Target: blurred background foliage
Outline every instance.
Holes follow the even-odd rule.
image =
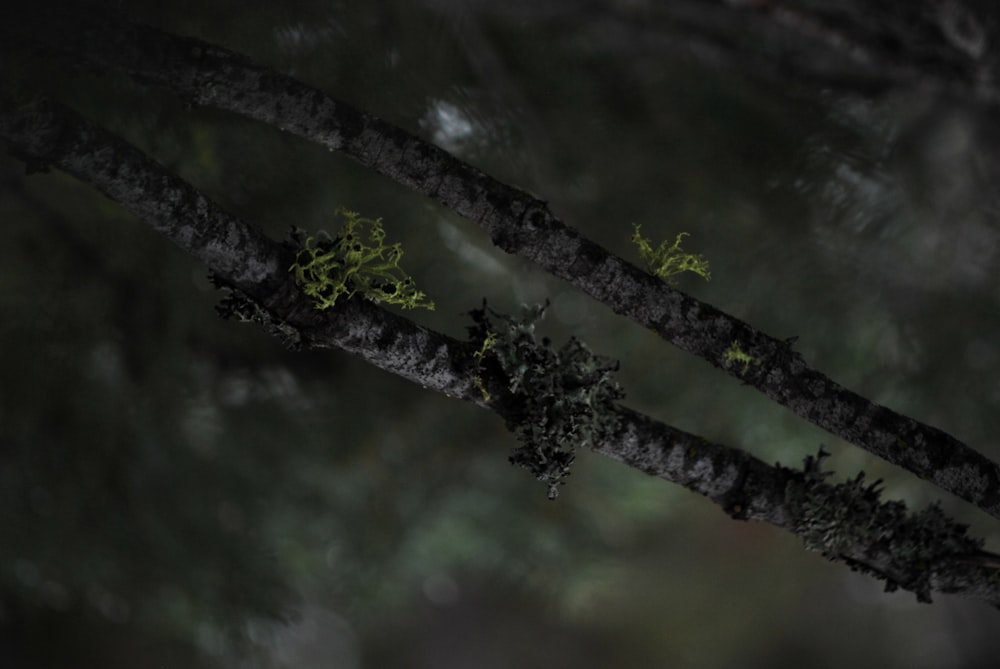
[[[804,551],[797,540],[770,527],[736,523],[695,495],[595,455],[583,453],[558,501],[505,459],[514,442],[497,417],[418,388],[337,352],[289,352],[254,327],[218,320],[205,269],[87,186],[57,172],[26,177],[21,162],[0,157],[0,314],[0,665],[7,667],[511,667],[786,666],[977,667],[1000,654],[996,613],[983,605],[944,597],[928,607]],[[141,21],[230,47],[427,138],[499,178],[539,195],[567,222],[624,257],[638,260],[629,240],[634,222],[658,240],[687,230],[686,248],[710,258],[714,280],[683,279],[680,287],[778,337],[800,336],[798,347],[810,363],[863,395],[951,432],[993,458],[999,458],[998,235],[996,125],[983,110],[899,89],[873,99],[757,82],[742,72],[710,70],[619,32],[595,30],[593,3],[519,2],[517,12],[446,0],[359,2],[213,3],[115,3]],[[402,263],[437,304],[436,312],[406,315],[459,337],[482,298],[508,312],[524,302],[553,301],[543,330],[558,342],[575,333],[597,352],[620,359],[627,404],[684,429],[792,466],[826,443],[837,480],[863,470],[887,480],[887,495],[922,507],[940,492],[831,437],[521,260],[496,251],[477,227],[347,159],[270,128],[219,111],[187,108],[167,91],[145,88],[120,75],[67,72],[46,63],[29,63],[25,80],[125,137],[275,239],[293,226],[330,229],[338,205],[383,218],[390,238],[408,251]],[[996,521],[946,496],[942,504],[998,549]],[[624,12],[643,3],[607,3]]]

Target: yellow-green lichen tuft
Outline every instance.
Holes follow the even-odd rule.
[[[305,294],[313,298],[316,308],[322,310],[333,307],[341,296],[349,298],[358,293],[373,301],[397,305],[405,309],[420,307],[434,309],[434,303],[426,299],[425,294],[414,287],[413,279],[398,266],[403,253],[400,243],[386,245],[381,219],[366,218],[355,212],[340,208],[335,212],[344,218],[344,224],[335,239],[307,236],[289,270]]]
[[[484,358],[497,341],[498,337],[497,332],[487,332],[487,333],[479,350],[472,354],[477,363],[477,367],[481,366]],[[486,388],[482,378],[480,374],[476,374],[473,378],[473,383],[480,391],[485,401],[490,401],[491,395]]]
[[[631,240],[638,246],[640,257],[645,264],[648,272],[672,285],[676,283],[674,276],[683,272],[692,272],[701,276],[707,281],[711,278],[708,261],[700,254],[685,253],[681,248],[681,240],[689,234],[683,231],[677,235],[672,245],[668,246],[665,239],[654,249],[649,241],[640,234],[641,225],[634,224],[635,230]]]
[[[742,364],[741,374],[746,374],[751,364],[760,365],[760,359],[751,355],[742,349],[737,341],[733,341],[724,353],[723,358],[726,366],[728,367],[734,364]]]

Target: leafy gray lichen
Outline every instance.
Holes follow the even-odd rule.
[[[510,455],[510,462],[527,469],[549,487],[548,496],[553,500],[558,494],[558,488],[569,474],[577,448],[596,445],[616,432],[621,420],[610,410],[615,401],[624,397],[623,389],[611,378],[619,363],[594,354],[578,339],[572,338],[558,350],[552,350],[546,337],[540,344],[535,338],[534,325],[544,314],[545,306],[526,307],[520,319],[488,311],[485,307],[470,313],[476,325],[469,328],[474,341],[483,342],[479,360],[496,360],[512,396],[513,408],[506,418],[509,427],[521,443]],[[496,325],[490,320],[490,313],[500,321]]]
[[[900,587],[914,592],[920,602],[930,602],[931,579],[935,569],[964,557],[981,555],[982,540],[966,536],[967,527],[947,517],[936,503],[917,513],[909,513],[905,504],[898,501],[881,501],[881,479],[868,484],[862,471],[853,479],[834,485],[828,485],[823,480],[831,474],[820,470],[822,461],[830,455],[821,448],[816,457],[806,457],[803,475],[788,484],[785,493],[786,506],[793,515],[796,533],[802,537],[807,547],[833,559],[844,560],[851,568],[886,580],[886,591],[891,592]]]

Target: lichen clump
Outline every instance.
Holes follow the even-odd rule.
[[[640,232],[641,226],[636,223],[634,233],[631,239],[637,245],[641,259],[645,263],[647,271],[672,285],[676,283],[674,276],[683,272],[692,272],[702,277],[707,281],[711,279],[708,261],[700,254],[692,254],[684,252],[681,248],[681,240],[689,234],[685,232],[679,233],[672,244],[668,246],[667,241],[662,241],[656,248],[652,247],[650,240],[641,236]]]
[[[612,376],[618,367],[617,362],[595,355],[578,339],[572,338],[558,350],[553,350],[545,338],[540,344],[535,337],[533,324],[543,316],[545,306],[526,307],[521,318],[515,318],[480,309],[471,313],[475,325],[469,329],[474,341],[483,341],[480,357],[482,363],[495,360],[512,395],[513,409],[506,417],[508,426],[521,443],[510,455],[511,463],[527,469],[548,487],[548,499],[555,499],[564,480],[568,476],[578,448],[594,446],[615,434],[621,422],[613,410],[613,403],[625,394]],[[490,320],[490,313],[501,322],[495,324]]]
[[[289,270],[304,293],[312,298],[317,309],[324,310],[334,306],[341,297],[351,297],[358,293],[373,301],[397,305],[407,309],[419,307],[433,309],[434,305],[423,293],[415,288],[413,279],[398,265],[404,253],[399,243],[386,245],[381,219],[370,219],[352,211],[338,209],[336,213],[344,218],[344,223],[338,235],[332,239],[323,233],[316,237],[306,236]]]
[[[966,535],[967,527],[948,518],[936,503],[917,513],[909,513],[903,501],[881,501],[881,480],[868,483],[863,472],[853,479],[834,485],[824,483],[830,472],[821,470],[822,462],[830,454],[821,448],[818,455],[806,457],[803,474],[789,482],[785,492],[785,504],[794,519],[794,530],[803,540],[807,548],[820,552],[829,558],[844,560],[853,569],[886,580],[886,591],[893,591],[900,587],[914,592],[920,602],[931,602],[932,578],[937,567],[948,563],[953,570],[963,557],[974,556],[982,551],[983,541]]]

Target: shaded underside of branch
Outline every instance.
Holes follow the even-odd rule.
[[[423,327],[356,297],[320,313],[286,276],[265,271],[256,287],[238,270],[242,253],[256,254],[253,262],[265,267],[282,267],[289,251],[217,207],[195,189],[127,143],[52,102],[26,111],[0,99],[0,135],[21,159],[62,169],[98,188],[208,265],[219,283],[234,291],[226,306],[229,314],[258,322],[296,346],[340,348],[428,388],[487,407],[510,421],[521,403],[507,378],[487,378],[490,400],[480,378],[482,342],[462,342]],[[965,527],[946,518],[935,507],[918,514],[908,514],[900,502],[880,502],[874,486],[864,486],[861,479],[837,485],[826,484],[817,458],[807,460],[804,471],[769,465],[740,450],[712,443],[622,407],[610,407],[616,427],[593,449],[649,474],[677,483],[714,501],[734,518],[762,520],[800,535],[808,547],[886,581],[890,588],[901,587],[914,591],[920,599],[929,600],[931,591],[964,594],[1000,606],[1000,561],[981,550],[982,542],[965,536]],[[223,227],[204,212],[225,218]],[[107,155],[114,155],[115,169],[108,168]]]

